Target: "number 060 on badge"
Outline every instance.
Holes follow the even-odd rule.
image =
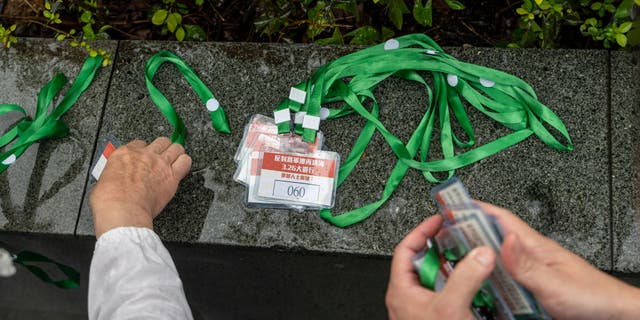
[[[262,198],[286,200],[298,204],[304,204],[310,207],[326,208],[333,207],[337,182],[336,178],[339,167],[339,156],[336,152],[318,151],[310,154],[270,152],[263,152],[260,166],[257,196]]]

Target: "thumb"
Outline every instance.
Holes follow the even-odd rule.
[[[475,295],[491,272],[495,265],[496,256],[493,250],[488,247],[478,247],[474,249],[463,259],[456,265],[451,275],[447,280],[446,284],[442,292],[442,301],[446,301],[453,308],[458,308],[464,310],[469,308]]]
[[[556,271],[541,262],[526,249],[517,235],[512,233],[507,235],[504,239],[501,251],[502,262],[507,270],[513,277],[518,282],[530,290],[535,295],[539,297],[544,296],[545,292],[549,287],[548,283],[562,283],[553,281],[559,278]]]

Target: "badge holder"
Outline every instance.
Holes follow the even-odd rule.
[[[101,143],[99,148],[94,156],[94,163],[91,169],[91,178],[93,182],[98,181],[107,163],[108,159],[113,151],[122,145],[119,140],[114,137],[113,135],[109,134]]]
[[[340,162],[339,154],[329,151],[318,151],[308,154],[285,152],[263,151],[259,158],[259,173],[255,195],[258,199],[273,200],[291,205],[302,205],[310,209],[332,208],[335,202],[335,197],[337,186],[337,178]]]
[[[318,136],[315,143],[310,143],[304,142],[300,136],[292,134],[278,134],[276,125],[273,119],[262,115],[254,115],[251,119],[249,123],[245,128],[245,132],[235,157],[237,164],[237,169],[234,175],[234,180],[246,186],[244,198],[245,206],[251,208],[260,208],[291,209],[301,212],[309,207],[300,204],[290,203],[281,201],[276,199],[260,198],[256,196],[256,190],[259,181],[262,152],[283,152],[290,153],[311,154],[322,148],[324,140],[321,132]]]
[[[472,249],[479,246],[487,246],[493,249],[497,254],[496,265],[490,276],[474,299],[472,310],[476,319],[506,319],[510,320],[531,319],[550,319],[531,293],[513,280],[506,270],[500,258],[499,252],[503,239],[503,233],[497,221],[492,217],[486,214],[473,202],[466,189],[457,178],[453,178],[432,190],[432,196],[439,206],[444,219],[443,226],[426,251],[415,256],[413,262],[423,285],[437,291],[442,289],[446,280],[458,261]],[[437,265],[438,271],[437,275],[431,274],[432,278],[427,277],[425,273],[429,268],[428,263]],[[433,254],[439,257],[437,261],[433,258]]]

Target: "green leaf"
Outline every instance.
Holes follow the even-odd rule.
[[[17,26],[18,25],[14,24],[10,26],[9,29],[11,32],[15,31],[17,27]]]
[[[166,24],[169,31],[173,33],[176,31],[178,25],[178,21],[176,17],[176,15],[180,17],[182,17],[180,15],[176,13],[171,13],[173,14],[169,14],[166,20]]]
[[[413,10],[413,15],[416,21],[423,26],[432,26],[432,0],[428,0],[424,6],[422,4],[422,0],[416,0]]]
[[[391,38],[395,35],[395,32],[392,30],[386,27],[382,27],[381,34],[381,38],[380,40],[384,41]]]
[[[589,7],[593,10],[598,10],[602,7],[602,3],[600,2],[596,2],[594,3]]]
[[[105,25],[100,28],[99,27],[98,33],[103,33],[108,30],[112,28],[113,27],[109,25]]]
[[[617,19],[622,19],[630,16],[631,12],[634,2],[634,0],[625,0],[620,3],[620,4],[616,10],[614,16]]]
[[[204,0],[195,0],[195,4],[198,6],[202,6],[204,4]]]
[[[157,10],[153,15],[151,20],[154,25],[162,25],[165,21],[166,20],[168,15],[168,11],[163,9],[159,9],[161,10]]]
[[[186,25],[182,25],[182,26],[186,32],[186,34],[185,39],[191,41],[203,41],[207,40],[207,36],[205,31],[200,26],[192,24],[184,24]]]
[[[620,47],[626,47],[627,43],[627,37],[623,34],[618,33],[615,37],[616,41]]]
[[[410,12],[405,3],[404,0],[388,0],[388,6],[389,10],[388,15],[394,25],[398,30],[402,30],[403,20],[403,14]]]
[[[639,8],[640,6],[640,0],[634,0],[634,2]]]
[[[520,7],[516,9],[516,13],[518,13],[520,15],[526,15],[530,12],[525,9]]]
[[[346,34],[345,33],[345,37],[353,37],[350,43],[353,44],[363,45],[366,44],[372,44],[378,42],[379,38],[379,34],[377,30],[371,26],[365,26],[354,30]]]
[[[551,8],[553,6],[550,3],[545,1],[546,2],[544,2],[539,5],[540,9],[545,10],[547,10]]]
[[[445,0],[445,2],[451,9],[456,10],[461,10],[465,9],[465,6],[463,4],[456,0]]]
[[[181,27],[180,27],[176,30],[175,35],[177,40],[179,41],[183,41],[185,37],[186,34],[184,29]]]
[[[640,45],[640,20],[636,20],[633,24],[634,25],[633,27],[626,35],[628,39],[628,44],[633,47],[638,46]]]
[[[66,37],[66,35],[62,34],[60,34],[56,36],[56,40],[59,41],[63,41]]]
[[[630,30],[632,26],[632,22],[626,22],[622,24],[617,28],[616,27],[616,32],[621,33],[626,33]]]
[[[343,44],[343,39],[342,35],[339,30],[339,28],[335,28],[333,33],[331,37],[316,40],[314,43],[323,45],[334,44]]]
[[[80,21],[86,23],[91,23],[92,13],[89,11],[84,11],[80,18]]]
[[[83,39],[90,40],[94,40],[95,38],[95,34],[94,32],[91,24],[85,24],[82,29],[83,31]]]

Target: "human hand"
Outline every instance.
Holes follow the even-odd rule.
[[[640,289],[628,285],[600,271],[575,254],[565,249],[557,243],[532,229],[523,221],[508,210],[485,203],[477,202],[487,214],[495,216],[505,232],[505,236],[501,250],[501,258],[506,269],[516,280],[531,291],[549,314],[555,319],[637,319],[640,315]]]
[[[487,247],[479,247],[472,250],[457,264],[442,291],[434,292],[427,289],[422,286],[412,263],[412,257],[425,248],[427,239],[433,237],[439,229],[442,223],[442,219],[438,214],[429,218],[420,224],[399,243],[395,249],[392,262],[390,278],[386,296],[386,303],[390,319],[394,320],[411,319],[440,319],[455,320],[462,319],[467,320],[473,317],[470,308],[474,296],[494,268],[496,255],[493,250]]]
[[[168,138],[161,136],[148,145],[144,141],[135,140],[115,150],[109,158],[106,166],[98,182],[91,192],[90,203],[94,218],[95,234],[98,239],[105,231],[122,226],[153,227],[152,221],[175,195],[179,183],[188,173],[191,167],[192,161],[180,144],[172,144]]]

